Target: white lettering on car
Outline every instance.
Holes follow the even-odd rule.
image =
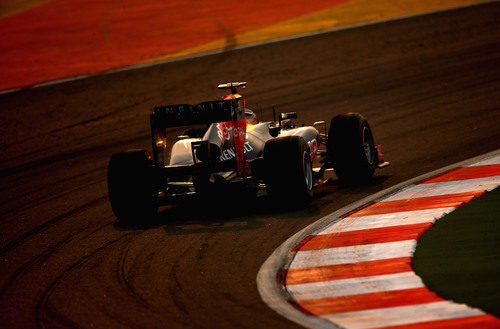
[[[222,151],[220,157],[220,161],[224,161],[229,160],[235,157],[235,149],[233,146],[232,148],[226,149]],[[244,154],[245,154],[255,149],[250,145],[250,143],[249,142],[245,142],[244,147]]]

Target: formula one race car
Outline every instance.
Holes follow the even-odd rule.
[[[159,206],[173,203],[183,198],[195,195],[203,198],[229,190],[225,188],[237,184],[247,191],[255,191],[264,186],[271,196],[296,203],[309,201],[313,194],[313,186],[324,179],[324,172],[333,168],[340,181],[348,184],[364,182],[371,178],[375,169],[387,166],[389,162],[384,162],[380,146],[375,146],[371,130],[366,120],[359,113],[348,113],[334,117],[326,135],[326,122],[320,121],[311,126],[295,127],[293,120],[297,118],[296,112],[281,113],[276,121],[259,123],[254,113],[245,107],[245,100],[237,91],[237,87],[247,87],[247,82],[235,82],[218,85],[218,89],[230,89],[231,93],[221,100],[204,102],[197,105],[181,104],[155,107],[150,117],[152,136],[153,156],[143,150],[132,150],[111,155],[108,170],[108,186],[110,202],[115,215],[122,221],[143,220],[156,215]],[[167,147],[166,128],[206,124],[202,129],[190,129],[180,136],[168,153]],[[313,168],[313,161],[317,157],[322,167]],[[320,133],[317,128],[322,126],[324,133]]]

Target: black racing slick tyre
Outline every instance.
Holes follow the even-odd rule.
[[[348,113],[336,116],[332,119],[328,136],[327,152],[329,157],[332,161],[335,172],[341,182],[349,185],[362,183],[368,181],[373,175],[376,165],[376,152],[371,128],[365,118],[360,113]]]
[[[155,186],[157,181],[155,175],[151,157],[148,152],[141,150],[132,150],[124,152],[113,154],[109,162],[108,169],[108,189],[111,206],[114,213],[120,222],[132,223],[133,222],[138,223],[150,220],[157,215],[158,207],[158,190]]]
[[[289,136],[270,140],[265,144],[264,153],[265,175],[264,175],[267,192],[273,197],[284,200],[288,200],[300,203],[308,202],[312,198],[313,192],[313,179],[312,166],[309,148],[303,138],[299,136]]]

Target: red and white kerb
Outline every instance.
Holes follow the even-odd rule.
[[[305,313],[325,319],[346,328],[360,329],[379,328],[389,329],[446,328],[500,328],[500,320],[476,308],[444,300],[428,289],[414,272],[411,266],[412,257],[419,237],[439,218],[500,185],[500,155],[464,167],[460,167],[440,175],[409,186],[386,198],[344,215],[341,220],[332,224],[319,233],[306,238],[293,250],[296,256],[284,272],[284,286],[291,296],[293,304]]]

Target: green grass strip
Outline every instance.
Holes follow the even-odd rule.
[[[414,270],[423,280],[426,286],[444,298],[479,308],[498,317],[500,316],[500,206],[500,187],[461,207],[437,221],[435,225],[421,237],[418,243],[414,257],[413,264]]]

